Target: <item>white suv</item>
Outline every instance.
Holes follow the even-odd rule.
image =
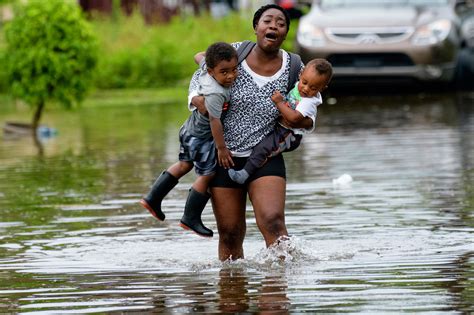
[[[463,20],[466,33],[474,31],[474,23],[469,25],[464,17],[473,16],[474,9],[471,1],[437,0],[314,0],[310,12],[300,19],[295,45],[295,51],[300,54],[305,63],[313,58],[327,58],[332,64],[335,71],[335,81],[346,78],[409,78],[421,81],[451,81],[455,78],[458,56],[463,45],[467,43],[461,32]]]

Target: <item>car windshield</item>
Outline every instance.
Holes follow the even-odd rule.
[[[449,2],[449,0],[320,0],[321,7],[327,8],[338,7],[344,7],[379,6],[436,6],[447,5]]]

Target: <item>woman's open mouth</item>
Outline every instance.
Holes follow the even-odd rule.
[[[279,38],[278,37],[277,33],[273,32],[269,32],[265,34],[265,39],[266,39],[270,41],[275,41]]]

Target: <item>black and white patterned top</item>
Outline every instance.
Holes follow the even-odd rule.
[[[244,67],[242,62],[238,67],[239,74],[230,91],[230,106],[223,116],[224,136],[225,142],[230,151],[236,156],[249,156],[252,149],[256,145],[268,134],[274,129],[276,121],[279,115],[279,111],[271,100],[271,96],[275,90],[279,90],[283,94],[287,94],[287,87],[289,78],[290,60],[288,53],[283,51],[286,56],[282,68],[281,75],[266,83],[262,86],[258,85],[251,74],[247,71],[248,67]],[[200,70],[197,70],[191,80],[189,90],[190,94],[197,90],[197,76]],[[231,44],[237,49],[241,42]]]

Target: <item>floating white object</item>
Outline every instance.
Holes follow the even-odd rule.
[[[334,187],[349,187],[353,180],[352,176],[348,174],[344,174],[335,179],[333,179],[332,182]]]

